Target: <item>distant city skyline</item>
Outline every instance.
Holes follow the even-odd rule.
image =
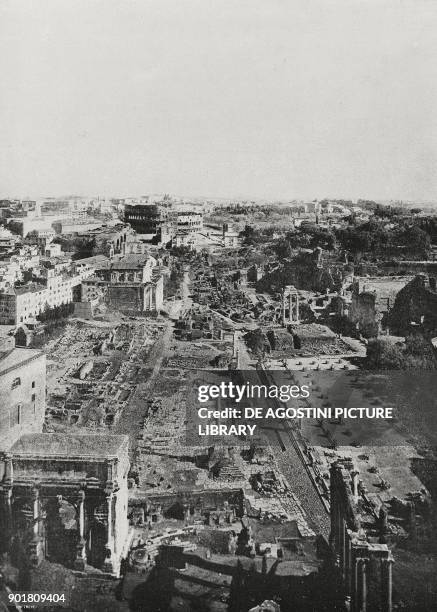
[[[119,197],[129,194],[168,193],[215,199],[277,200],[337,198],[433,202],[437,200],[437,5],[427,0],[351,0],[262,1],[162,0],[95,0],[4,0],[0,6],[0,72],[4,94],[0,101],[0,197],[42,198],[70,193]]]
[[[359,200],[368,201],[373,201],[380,204],[387,205],[426,206],[437,207],[437,200],[414,200],[400,199],[364,198],[333,197],[283,198],[260,198],[248,196],[234,197],[225,197],[209,195],[189,194],[179,194],[173,193],[168,192],[143,194],[110,194],[106,195],[96,194],[48,194],[44,196],[21,196],[0,194],[0,200],[8,200],[31,201],[41,202],[45,200],[80,199],[87,200],[112,200],[128,200],[152,198],[152,201],[158,201],[157,198],[164,198],[164,195],[176,200],[191,200],[194,202],[210,201],[211,202],[253,202],[259,204],[290,204],[294,202],[302,202],[306,203],[325,200],[338,201],[350,201],[356,204]]]

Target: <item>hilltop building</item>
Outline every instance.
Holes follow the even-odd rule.
[[[0,291],[0,325],[18,325],[31,321],[46,310],[71,303],[75,301],[80,301],[81,285],[83,280],[93,274],[93,269],[88,260],[80,260],[73,262],[68,258],[45,262],[41,269],[37,280],[32,280],[23,284],[16,284],[3,287]]]
[[[159,311],[163,304],[163,275],[155,259],[146,254],[129,254],[112,260],[104,265],[97,268],[94,275],[84,280],[82,284],[82,301],[91,303],[101,300],[105,302],[109,307],[123,311],[135,313],[147,311]]]

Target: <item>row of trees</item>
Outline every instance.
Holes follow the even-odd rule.
[[[437,362],[435,358],[431,344],[421,334],[415,334],[407,337],[404,344],[403,342],[395,343],[391,339],[381,338],[376,338],[369,341],[367,349],[367,354],[364,363],[364,368],[372,370],[400,370],[409,369],[432,370],[437,369]]]
[[[431,245],[430,235],[420,227],[421,222],[413,222],[408,224],[401,221],[397,223],[386,224],[376,219],[372,219],[360,225],[352,224],[336,230],[335,235],[338,242],[343,248],[355,256],[363,256],[367,254],[381,254],[394,255],[399,254],[417,259],[426,258]]]
[[[70,303],[64,304],[57,306],[51,307],[47,302],[42,312],[36,317],[40,322],[53,322],[67,317],[74,312],[74,303],[70,302]]]
[[[431,236],[437,238],[437,223],[430,220],[425,223],[423,218],[408,222],[400,220],[389,224],[373,217],[367,222],[359,224],[353,221],[343,227],[334,229],[322,227],[315,224],[310,224],[286,233],[284,237],[277,240],[274,245],[274,249],[279,259],[290,258],[294,249],[305,248],[321,248],[328,251],[337,249],[347,251],[356,258],[379,255],[411,257],[413,259],[427,258],[431,245]],[[252,244],[257,242],[257,234],[245,232],[248,236],[247,241]]]

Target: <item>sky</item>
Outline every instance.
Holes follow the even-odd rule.
[[[437,200],[437,3],[433,0],[79,0],[0,0],[0,197],[42,197],[52,195],[136,195],[162,192],[185,195],[285,199],[334,197],[421,200]]]

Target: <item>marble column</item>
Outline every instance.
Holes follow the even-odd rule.
[[[39,534],[39,490],[35,487],[32,492],[33,510],[33,532],[34,536],[38,536]]]
[[[39,488],[35,487],[31,490],[33,513],[33,524],[32,528],[33,532],[33,536],[29,546],[29,555],[32,566],[37,567],[41,562],[44,556],[44,552],[40,535],[40,493]]]
[[[284,328],[286,325],[286,318],[285,314],[286,310],[286,299],[285,292],[282,297],[282,324]]]
[[[367,608],[367,567],[368,559],[362,558],[360,561],[360,567],[359,571],[360,577],[360,612],[366,612]]]
[[[0,510],[2,520],[4,527],[0,535],[0,539],[3,544],[8,547],[12,534],[12,486],[5,486],[0,492],[1,509]]]
[[[10,486],[12,486],[13,480],[13,463],[12,458],[8,455],[4,455],[5,466],[4,483]]]
[[[381,561],[381,572],[382,582],[381,580],[382,608],[383,612],[392,612],[392,569],[393,559],[390,555],[390,557],[386,558]]]
[[[340,560],[340,568],[343,579],[345,578],[345,559],[346,555],[345,548],[345,525],[344,520],[342,516],[340,516],[339,525],[339,538]]]
[[[366,612],[367,608],[367,567],[368,559],[361,557],[355,557],[353,564],[353,577],[352,600],[353,604],[352,608],[354,612]]]
[[[79,540],[77,544],[75,564],[75,568],[79,570],[84,570],[86,565],[86,551],[85,528],[85,490],[80,490],[78,497],[78,530]]]
[[[112,509],[114,496],[112,492],[106,496],[107,510],[107,540],[105,548],[106,548],[106,556],[104,564],[104,570],[112,573],[114,570],[114,550],[113,527],[113,513]]]
[[[352,545],[350,535],[348,530],[346,530],[346,587],[347,591],[351,594],[353,578],[352,573],[353,573],[352,554]]]

